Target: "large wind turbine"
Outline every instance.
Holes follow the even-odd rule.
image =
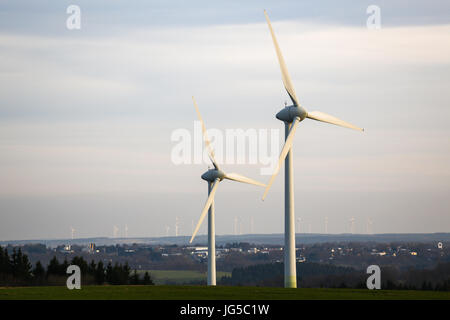
[[[285,287],[296,288],[296,266],[295,237],[294,198],[293,171],[293,159],[292,148],[293,140],[298,124],[306,118],[328,123],[357,130],[364,131],[362,129],[330,115],[318,111],[308,112],[305,108],[301,106],[297,97],[283,57],[266,11],[264,11],[265,17],[267,21],[281,69],[283,83],[285,88],[293,103],[293,105],[286,107],[276,114],[276,118],[285,122],[285,144],[282,149],[277,166],[264,192],[263,199],[264,200],[274,180],[278,173],[283,161],[285,161],[285,258],[284,256]]]
[[[208,155],[215,169],[209,169],[200,177],[208,182],[208,197],[200,216],[199,220],[193,232],[190,242],[191,244],[195,237],[207,213],[208,213],[208,273],[207,284],[212,286],[216,285],[215,247],[214,197],[219,183],[224,179],[226,179],[264,187],[267,185],[264,184],[236,173],[226,173],[220,169],[218,164],[214,157],[214,153],[207,135],[205,126],[194,97],[192,97],[199,121],[201,122],[204,142],[207,149]]]

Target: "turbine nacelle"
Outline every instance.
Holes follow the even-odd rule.
[[[289,123],[293,122],[297,117],[301,120],[300,121],[304,120],[307,116],[307,111],[302,107],[298,107],[294,105],[292,105],[284,108],[276,114],[276,118],[282,121]]]
[[[225,178],[225,174],[223,171],[215,169],[209,169],[209,170],[202,174],[201,177],[204,180],[212,183],[217,179],[222,180]]]

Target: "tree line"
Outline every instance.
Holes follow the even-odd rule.
[[[337,266],[328,264],[305,262],[303,263],[297,263],[297,286],[302,287],[317,288],[321,287],[326,288],[366,288],[366,281],[369,275],[364,270],[360,270],[350,267]],[[450,291],[450,263],[441,263],[432,269],[419,269],[399,270],[393,267],[385,267],[381,266],[381,288],[393,290],[425,290]],[[237,268],[232,271],[231,277],[223,277],[218,283],[222,285],[249,286],[282,287],[284,283],[284,263],[269,263]]]
[[[68,275],[66,271],[69,265],[76,265],[80,267],[81,275],[81,283],[84,285],[95,284],[100,285],[104,284],[117,285],[124,285],[128,284],[137,285],[154,285],[153,280],[147,271],[142,278],[135,269],[132,274],[128,263],[122,264],[115,263],[114,265],[110,262],[105,266],[101,260],[97,263],[93,260],[89,263],[81,257],[75,256],[70,262],[65,259],[61,264],[56,256],[51,259],[46,269],[38,260],[33,268],[30,262],[27,255],[22,253],[21,249],[14,249],[10,256],[8,250],[4,249],[0,246],[0,286],[11,286],[50,285],[65,285]]]

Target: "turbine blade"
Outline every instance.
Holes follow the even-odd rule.
[[[299,106],[299,103],[289,74],[283,57],[280,49],[275,35],[270,21],[268,16],[266,10],[264,10],[265,17],[268,24],[277,55],[281,70],[283,83],[287,92],[289,95],[294,105]]]
[[[263,200],[265,199],[270,188],[273,183],[274,180],[278,173],[282,163],[285,159],[292,146],[293,140],[295,133],[297,127],[300,121],[301,120],[297,117],[292,124],[290,131],[282,150],[280,154],[279,160],[276,168],[267,185],[264,193],[262,199]]]
[[[207,134],[205,125],[199,110],[198,106],[194,97],[192,97],[193,102],[195,107],[198,118],[201,123],[202,129],[203,137],[208,153],[208,155],[211,161],[216,169],[219,170],[219,166],[215,159],[214,155],[214,151],[211,146]]]
[[[316,111],[312,111],[314,112],[308,112],[307,117],[314,120],[332,124],[339,126],[348,128],[361,131],[364,131],[364,129],[353,125],[349,123],[339,119],[335,117],[322,112]]]
[[[255,185],[265,187],[266,185],[262,183],[257,181],[241,175],[236,173],[228,173],[230,174],[226,174],[224,178],[226,179],[240,182]]]
[[[219,183],[219,179],[216,179],[204,207],[202,211],[198,222],[191,237],[190,242],[191,244],[195,237],[203,221],[204,220],[209,209],[214,200],[214,197]]]

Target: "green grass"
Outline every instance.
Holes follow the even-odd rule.
[[[194,281],[198,282],[202,280],[206,281],[207,277],[207,273],[205,272],[185,270],[147,270],[150,274],[154,282],[158,285],[171,284],[175,284],[179,285],[192,283]],[[217,272],[217,280],[224,276],[231,276],[231,273],[227,272]],[[138,271],[139,274],[142,274],[146,271]]]
[[[30,287],[0,288],[0,300],[7,299],[42,299],[56,300],[61,299],[65,300],[80,299],[96,300],[115,299],[123,300],[127,299],[176,300],[213,300],[217,299],[232,300],[289,300],[306,299],[333,300],[337,299],[352,300],[360,300],[385,299],[389,300],[410,299],[441,299],[450,300],[450,292],[382,290],[354,289],[308,289],[304,288],[296,289],[250,287],[220,287],[192,286],[177,286],[85,286],[80,290],[69,290],[65,287]]]

